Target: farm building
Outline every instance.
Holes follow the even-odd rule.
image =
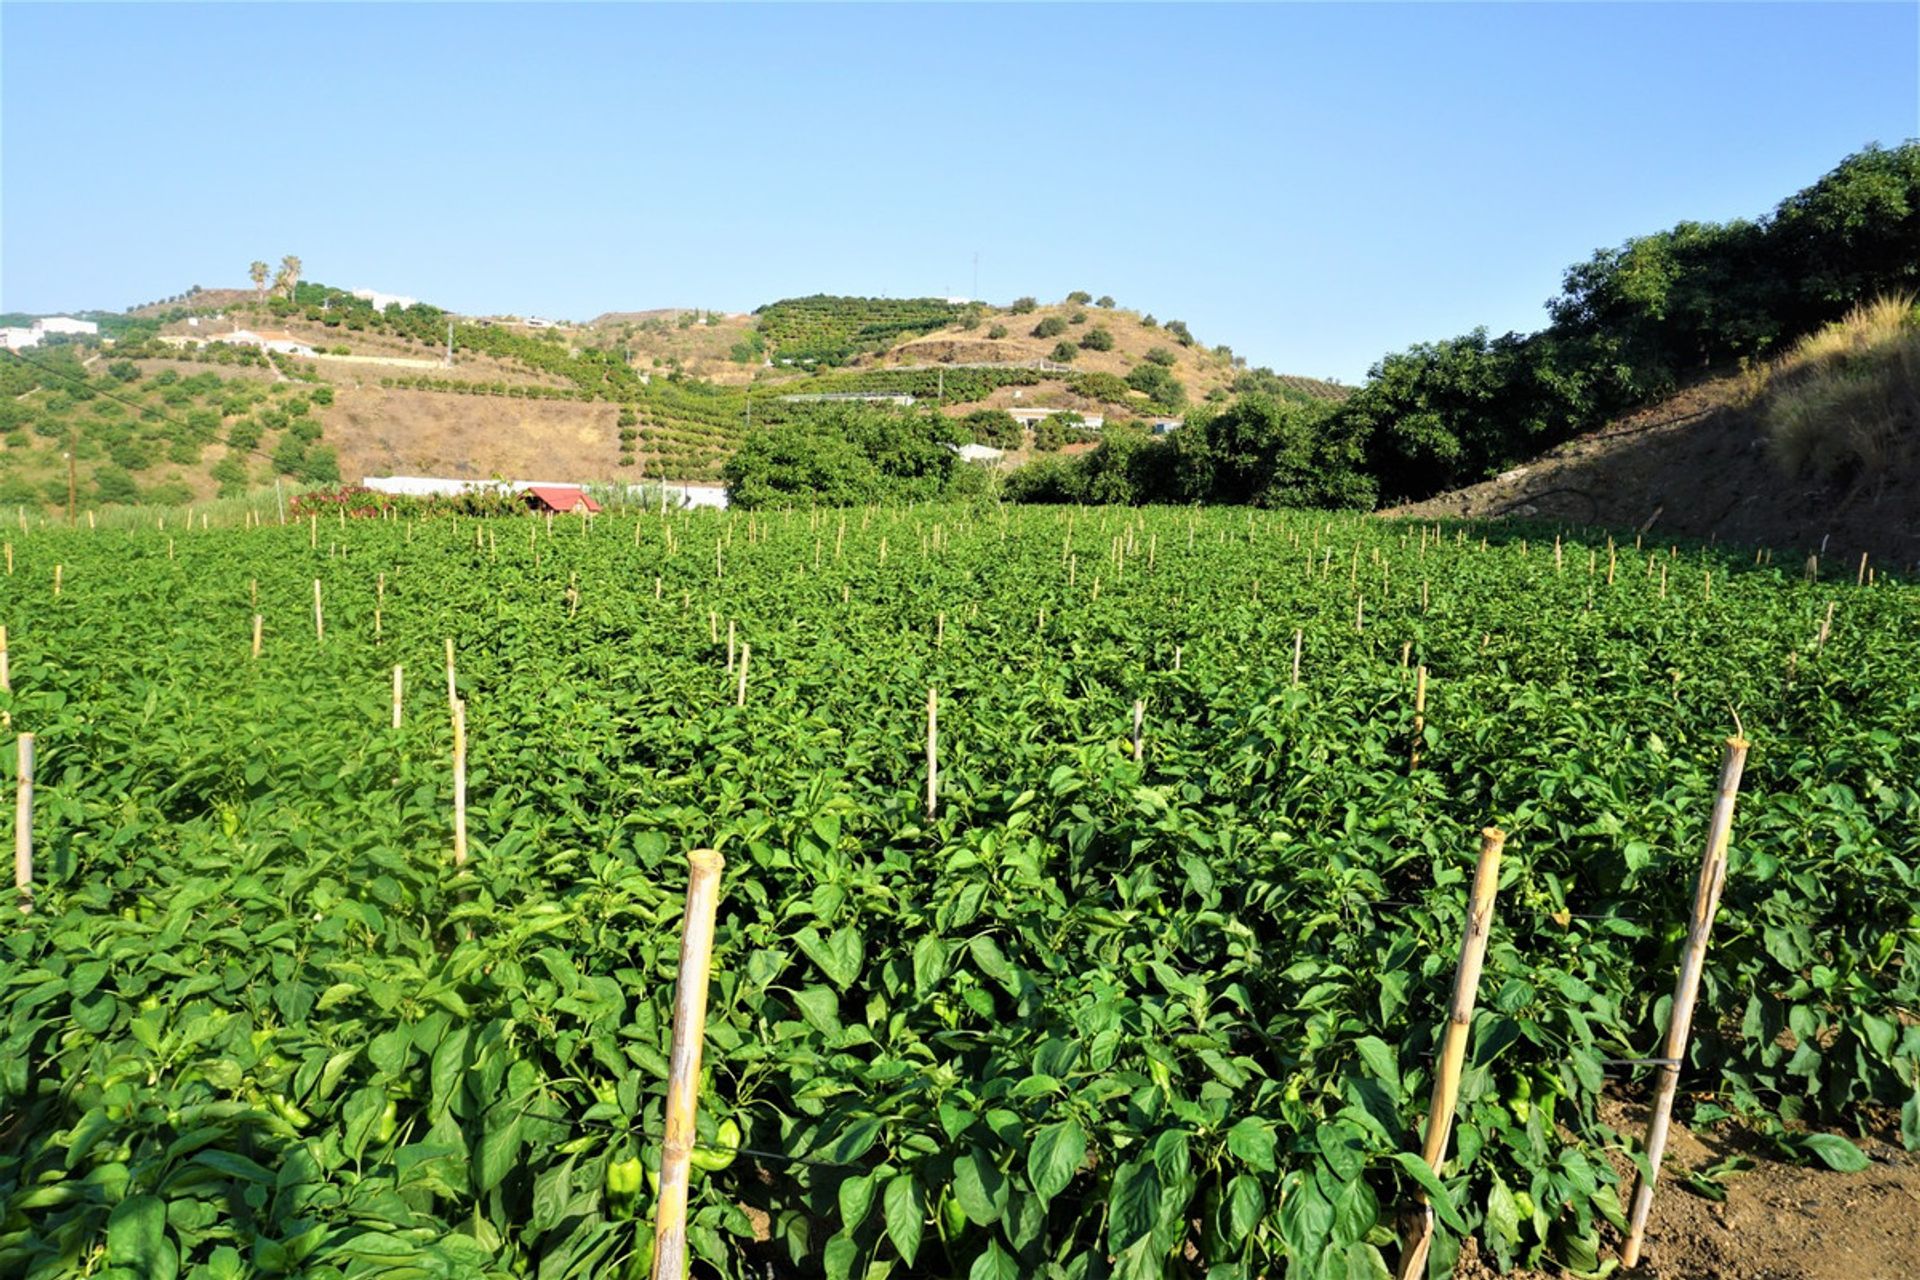
[[[1033,427],[1058,413],[1079,417],[1081,426],[1089,430],[1099,431],[1104,425],[1104,416],[1097,414],[1080,414],[1073,410],[1057,408],[1017,406],[1007,410],[1022,426]]]
[[[28,349],[39,345],[41,334],[32,327],[0,327],[0,347],[13,350]]]
[[[299,356],[313,356],[314,348],[288,333],[276,331],[255,332],[243,329],[236,329],[229,333],[214,337],[209,341],[242,346],[251,346],[270,352]]]
[[[33,325],[34,329],[44,334],[55,334],[93,336],[98,334],[98,325],[94,322],[75,319],[63,316],[53,316],[36,320]]]
[[[530,485],[522,492],[531,509],[537,512],[596,514],[600,511],[599,505],[580,488],[576,486],[544,485]]]

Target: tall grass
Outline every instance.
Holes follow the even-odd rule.
[[[1855,308],[1843,319],[1803,339],[1771,369],[1759,410],[1770,454],[1786,474],[1850,483],[1920,470],[1920,316],[1912,294],[1882,298]]]

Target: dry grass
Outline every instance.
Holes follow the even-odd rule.
[[[1844,319],[1802,340],[1771,369],[1758,405],[1771,456],[1786,474],[1846,483],[1876,480],[1920,466],[1920,316],[1912,296],[1894,296],[1859,306]]]

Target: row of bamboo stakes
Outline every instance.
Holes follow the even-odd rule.
[[[665,1127],[654,1226],[653,1280],[687,1280],[687,1206],[690,1162],[695,1140],[706,1013],[722,857],[710,849],[691,852],[672,1034]],[[1644,1248],[1654,1189],[1662,1166],[1681,1065],[1684,1060],[1710,932],[1724,886],[1729,836],[1749,743],[1737,735],[1726,739],[1715,803],[1696,884],[1686,944],[1670,1010],[1646,1140],[1646,1173],[1637,1186],[1621,1257],[1624,1268],[1635,1268]],[[1482,834],[1425,1125],[1421,1157],[1437,1178],[1445,1167],[1484,960],[1492,928],[1505,834],[1490,826]],[[1435,1215],[1424,1187],[1399,1221],[1400,1249],[1396,1280],[1424,1276],[1435,1231]],[[928,699],[929,813],[933,807],[933,762],[937,700],[932,690]],[[1135,758],[1142,704],[1135,702]]]

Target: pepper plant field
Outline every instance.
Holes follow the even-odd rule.
[[[1855,1168],[1864,1130],[1920,1146],[1920,595],[1903,582],[1662,545],[1519,533],[1262,512],[991,508],[560,519],[361,521],[241,530],[13,531],[0,601],[10,652],[9,732],[37,735],[34,909],[9,919],[0,961],[0,1275],[584,1277],[646,1274],[657,1151],[687,851],[725,855],[710,1014],[690,1239],[700,1266],[722,1276],[1379,1277],[1395,1260],[1393,1212],[1426,1186],[1440,1222],[1429,1274],[1446,1274],[1468,1234],[1493,1261],[1604,1269],[1627,1194],[1606,1154],[1640,1140],[1602,1123],[1602,1091],[1633,1090],[1658,1047],[1721,753],[1737,718],[1752,746],[1683,1089],[1682,1121],[1739,1123],[1783,1155]],[[1509,835],[1453,1144],[1436,1178],[1417,1152],[1480,831]],[[454,867],[447,639],[466,708],[471,857]],[[940,703],[937,814],[925,812],[928,689]],[[1415,665],[1429,672],[1419,765],[1412,769]],[[744,682],[728,668],[728,626],[751,651]],[[405,669],[402,726],[390,722],[394,665]]]

